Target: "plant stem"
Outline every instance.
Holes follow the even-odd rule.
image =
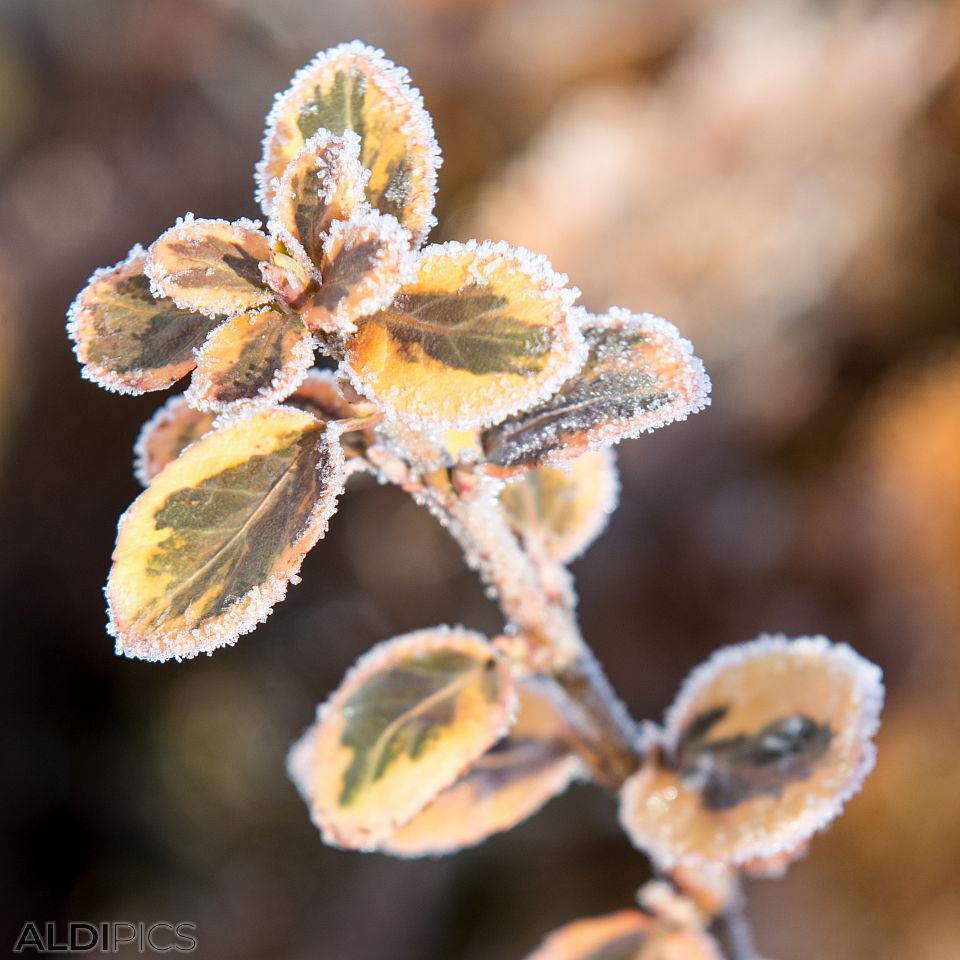
[[[462,547],[468,565],[477,571],[493,597],[498,601],[512,637],[505,640],[523,669],[548,676],[555,682],[561,707],[573,733],[578,751],[597,783],[614,792],[639,765],[637,728],[581,634],[575,613],[575,596],[567,570],[552,564],[535,562],[510,529],[496,499],[497,485],[476,475],[466,484],[456,487],[443,463],[442,451],[421,433],[390,428],[387,435],[390,445],[412,470],[405,487],[438,518]]]
[[[745,897],[739,888],[725,911],[719,915],[716,921],[717,929],[730,960],[761,960],[753,942],[752,932],[745,913]]]
[[[582,637],[575,613],[575,597],[566,572],[535,564],[510,530],[490,491],[480,487],[467,496],[442,497],[448,529],[463,547],[468,560],[496,596],[507,623],[522,636],[526,646],[526,667],[553,678],[562,694],[561,705],[577,741],[581,758],[586,762],[596,782],[614,792],[639,765],[636,725],[614,692],[597,659]]]

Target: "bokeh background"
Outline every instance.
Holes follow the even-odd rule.
[[[385,48],[421,86],[444,152],[436,238],[502,238],[544,252],[579,285],[589,308],[620,304],[666,314],[694,341],[714,379],[714,406],[689,422],[621,446],[622,506],[602,539],[576,566],[585,631],[636,716],[659,717],[685,672],[714,648],[771,630],[846,640],[883,666],[890,686],[877,770],[842,819],[782,881],[751,884],[750,913],[763,954],[781,960],[956,960],[960,951],[960,246],[960,2],[944,0],[0,0],[0,628],[1,946],[28,920],[194,920],[203,958],[356,960],[519,960],[547,930],[573,918],[629,905],[648,868],[619,832],[611,800],[578,786],[526,825],[453,859],[408,863],[324,849],[283,769],[285,750],[351,662],[378,639],[444,621],[497,631],[500,619],[443,531],[398,491],[357,481],[294,591],[268,624],[230,649],[186,664],[148,665],[114,658],[101,597],[117,517],[138,491],[129,466],[137,429],[164,397],[116,398],[82,381],[63,330],[65,309],[94,267],[115,262],[189,209],[201,216],[255,216],[251,175],[270,98],[316,50],[355,36]]]

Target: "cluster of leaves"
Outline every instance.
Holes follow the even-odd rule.
[[[256,188],[268,225],[184,217],[145,251],[137,246],[122,264],[96,273],[71,307],[69,329],[86,377],[109,389],[130,393],[164,389],[193,372],[187,393],[148,426],[139,444],[138,476],[151,486],[124,516],[107,592],[119,652],[149,659],[188,657],[232,641],[264,619],[326,526],[345,478],[341,450],[361,456],[376,418],[431,431],[467,431],[456,458],[471,459],[476,470],[504,477],[563,460],[694,413],[707,402],[709,382],[686,341],[664,320],[617,311],[595,318],[573,305],[578,293],[539,256],[495,242],[422,245],[431,224],[439,156],[428,115],[404,73],[371,48],[352,43],[324,52],[298,74],[270,112]],[[336,374],[320,380],[311,367],[317,348],[337,364]]]
[[[612,444],[695,413],[708,403],[709,381],[689,345],[667,321],[618,309],[597,317],[576,306],[577,292],[539,256],[500,243],[423,244],[430,230],[439,157],[429,117],[406,75],[376,51],[353,42],[320,54],[276,101],[268,119],[256,190],[268,224],[183,218],[150,246],[92,277],[71,308],[68,328],[86,377],[119,393],[161,390],[192,373],[189,389],[168,401],[145,426],[136,445],[136,475],[146,488],[122,518],[106,593],[118,653],[150,660],[182,659],[231,643],[266,618],[327,526],[348,475],[361,469],[405,485],[417,468],[452,492],[495,489],[498,521],[539,571],[557,570],[580,554],[602,529],[619,493]],[[704,927],[725,896],[704,907],[708,870],[769,869],[789,860],[838,810],[869,769],[882,689],[877,672],[848,649],[817,640],[765,639],[719,654],[690,678],[663,726],[647,730],[642,763],[620,792],[624,830],[677,887],[667,898],[648,891],[642,909],[575,924],[551,936],[534,956],[542,960],[602,956],[705,958],[718,955]],[[509,654],[518,637],[491,639],[461,628],[441,627],[391,639],[360,659],[289,756],[289,770],[327,842],[411,857],[459,850],[520,822],[575,780],[590,776],[557,679],[519,667]],[[440,453],[417,464],[416,444]],[[317,349],[333,368],[313,368]]]

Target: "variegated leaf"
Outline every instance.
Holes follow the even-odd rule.
[[[177,458],[183,450],[212,429],[216,415],[212,413],[197,410],[188,405],[182,394],[170,398],[143,426],[134,448],[134,475],[144,487],[169,463]]]
[[[328,333],[347,334],[354,332],[358,319],[389,307],[403,282],[410,279],[414,270],[410,247],[410,236],[394,218],[368,209],[357,214],[353,218],[334,222],[324,243],[321,261],[322,282],[318,291],[302,311],[303,318],[311,329]]]
[[[322,130],[308,139],[299,154],[290,162],[278,184],[270,216],[271,224],[287,248],[310,270],[320,266],[324,239],[334,221],[347,219],[356,213],[364,201],[364,190],[368,174],[359,163],[360,141],[356,134],[346,130],[342,137]]]
[[[833,645],[823,638],[764,637],[754,642],[721,650],[691,674],[669,713],[661,747],[651,751],[644,766],[625,784],[621,796],[621,820],[632,841],[663,867],[708,861],[739,865],[792,850],[831,821],[860,786],[875,761],[872,738],[878,726],[883,694],[880,670],[845,645]]]
[[[110,609],[110,630],[117,640],[117,653],[149,660],[190,657],[231,642],[263,621],[284,594],[307,552],[323,534],[342,486],[342,452],[324,424],[302,411],[279,406],[230,422],[200,439],[167,465],[154,479],[121,519],[107,590]]]
[[[378,846],[400,826],[407,823],[504,734],[515,708],[516,696],[508,672],[484,636],[462,629],[436,628],[401,636],[378,646],[356,663],[339,689],[318,712],[317,722],[292,749],[287,766],[326,842],[342,847],[368,849]]]
[[[144,270],[146,252],[137,245],[125,260],[113,267],[97,271],[71,306],[68,316],[68,333],[73,340],[76,356],[83,365],[84,377],[110,390],[133,394],[165,389],[192,370],[195,365],[194,352],[222,317],[209,317],[178,307],[171,300],[155,298]]]
[[[578,369],[583,357],[583,341],[570,307],[577,291],[565,287],[566,277],[553,273],[546,261],[523,250],[498,243],[450,243],[426,248],[419,259],[415,281],[404,284],[394,302],[385,310],[361,320],[356,333],[347,341],[344,365],[359,390],[392,415],[418,425],[463,428],[491,423],[538,402]]]
[[[188,402],[199,409],[223,411],[240,404],[281,402],[296,389],[313,363],[315,341],[298,316],[277,307],[266,307],[235,315],[213,331],[197,355],[197,366],[186,395]]]
[[[524,473],[505,484],[500,494],[500,504],[513,530],[532,550],[560,563],[568,563],[580,555],[602,531],[616,504],[619,488],[615,457],[611,449],[586,452],[562,467],[538,467]]]
[[[232,315],[255,308],[272,300],[274,295],[263,278],[261,264],[270,260],[271,250],[269,241],[255,222],[242,220],[234,222],[198,219],[188,215],[159,237],[150,248],[145,269],[155,292],[174,301],[180,307],[211,315]]]
[[[648,314],[636,315],[616,308],[600,318],[587,315],[582,328],[589,350],[585,364],[552,397],[512,418],[500,422],[484,433],[483,444],[489,472],[506,475],[543,464],[554,464],[579,456],[584,451],[640,435],[700,411],[708,402],[710,383],[700,360],[693,355],[690,343],[680,337],[674,325]]]
[[[575,921],[555,931],[547,937],[541,947],[528,956],[525,960],[723,960],[719,947],[710,936],[699,930],[674,929],[637,910],[624,910],[612,914]]]
[[[580,761],[572,754],[569,732],[553,701],[534,681],[527,681],[518,685],[519,706],[517,718],[508,735],[483,756],[454,784],[443,792],[410,821],[398,829],[380,848],[385,852],[405,857],[447,854],[479,844],[492,835],[512,828],[525,820],[565,789],[581,772]]]
[[[360,164],[371,174],[366,184],[366,197],[371,206],[392,215],[421,243],[433,224],[433,209],[439,154],[431,122],[417,90],[410,88],[408,73],[387,60],[381,52],[354,41],[323,52],[294,76],[291,87],[277,99],[267,121],[262,160],[258,166],[258,195],[264,211],[270,216],[282,175],[310,137],[325,129],[338,137],[351,130],[360,138]]]

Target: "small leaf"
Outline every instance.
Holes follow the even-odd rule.
[[[229,643],[264,621],[275,603],[284,598],[287,584],[297,573],[304,556],[324,533],[342,486],[342,455],[336,440],[318,420],[300,410],[272,408],[229,422],[198,440],[159,473],[121,519],[107,590],[110,609],[110,631],[117,641],[117,653],[149,660],[191,657]]]
[[[483,434],[483,444],[490,473],[506,475],[543,464],[555,464],[578,456],[585,451],[639,435],[696,413],[707,405],[710,383],[700,360],[693,355],[690,343],[680,337],[674,325],[648,314],[636,315],[616,308],[601,318],[587,315],[582,328],[590,352],[578,373],[565,382],[557,393],[522,414],[493,426]]]
[[[199,411],[189,406],[182,394],[170,398],[144,425],[134,447],[134,475],[144,487],[169,463],[177,458],[183,450],[212,429],[215,418],[213,413]]]
[[[359,162],[360,140],[351,130],[341,137],[322,130],[307,140],[303,148],[285,170],[276,190],[270,215],[271,225],[287,247],[306,268],[313,269],[320,266],[324,239],[333,222],[347,219],[357,212],[364,200],[365,183],[368,175]]]
[[[214,330],[197,354],[197,367],[186,395],[188,402],[199,409],[222,411],[239,404],[257,403],[261,404],[282,401],[296,389],[313,362],[315,345],[313,337],[296,315],[270,307],[239,314]]]
[[[437,628],[404,635],[380,645],[357,662],[338,690],[318,712],[317,722],[292,749],[287,766],[326,842],[346,848],[371,849],[385,841],[397,827],[409,821],[505,733],[515,706],[516,696],[508,672],[484,636],[458,628]]]
[[[356,330],[356,320],[386,308],[391,304],[403,281],[409,280],[413,272],[409,235],[392,216],[380,214],[369,209],[346,221],[342,220],[334,222],[324,243],[321,263],[322,283],[319,290],[303,311],[304,321],[314,330],[330,333],[348,334]]]
[[[268,239],[259,229],[259,223],[243,220],[233,222],[198,219],[189,214],[159,237],[149,249],[145,270],[157,294],[171,299],[180,307],[211,315],[233,315],[269,302],[274,296],[261,275],[260,263],[270,261],[271,251]]]
[[[431,121],[418,91],[410,87],[408,74],[385,58],[383,53],[354,41],[322,52],[293,78],[291,87],[277,99],[268,117],[262,159],[257,169],[258,197],[265,212],[270,216],[282,174],[310,137],[323,130],[339,137],[352,130],[360,139],[360,163],[371,174],[366,184],[366,197],[371,206],[398,219],[420,245],[435,221],[432,215],[440,158]]]
[[[720,650],[690,675],[668,715],[661,750],[652,750],[644,766],[625,785],[621,794],[621,821],[635,845],[646,851],[662,868],[708,860],[738,865],[792,851],[838,815],[845,801],[857,792],[873,764],[875,751],[871,740],[878,726],[883,694],[880,670],[845,645],[833,645],[823,638],[764,637],[754,642]]]
[[[567,278],[553,273],[546,261],[521,249],[498,243],[440,244],[425,248],[418,263],[416,280],[403,286],[390,307],[361,321],[356,332],[347,342],[344,366],[359,390],[394,416],[417,425],[459,429],[488,424],[534,403],[551,393],[578,368],[583,358],[583,341],[569,308],[577,292],[564,286]]]
[[[562,467],[539,467],[524,473],[507,483],[500,494],[500,503],[512,528],[534,551],[561,563],[568,563],[583,553],[604,528],[608,518],[616,505],[619,489],[615,457],[612,450],[602,449],[584,454]]]
[[[97,271],[73,303],[68,314],[68,332],[75,344],[76,357],[84,365],[83,376],[101,386],[117,392],[135,394],[167,388],[195,368],[194,349],[203,343],[208,333],[223,317],[212,318],[179,308],[170,300],[155,298],[143,270],[147,253],[137,245],[125,260],[113,267]]]
[[[309,370],[306,377],[287,402],[292,405],[311,413],[319,419],[326,421],[346,420],[372,412],[370,405],[357,406],[347,401],[339,390],[337,378],[333,371],[314,369]]]
[[[454,784],[443,792],[410,821],[398,829],[380,848],[385,852],[405,857],[447,854],[479,844],[492,835],[512,828],[528,818],[565,789],[581,772],[580,762],[571,752],[568,730],[550,698],[531,680],[518,686],[519,707],[517,718],[508,735],[485,754]]]
[[[528,956],[525,960],[722,960],[722,956],[716,943],[709,935],[697,930],[674,929],[637,910],[624,910],[612,914],[575,921],[555,931],[547,937],[541,947]]]

